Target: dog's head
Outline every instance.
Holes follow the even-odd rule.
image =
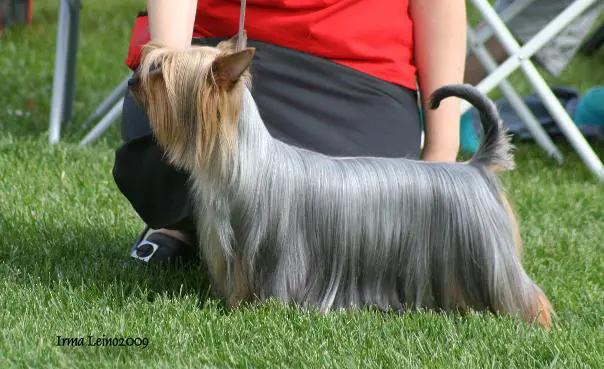
[[[140,67],[130,88],[130,92],[134,99],[148,115],[155,138],[166,154],[172,164],[190,171],[200,166],[205,167],[233,152],[236,144],[237,122],[241,108],[244,88],[250,83],[249,67],[255,51],[252,47],[235,52],[237,37],[220,43],[217,47],[194,46],[184,51],[175,51],[149,44],[144,49]]]

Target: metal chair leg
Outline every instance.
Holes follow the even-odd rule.
[[[530,5],[537,0],[516,0],[508,6],[498,15],[505,25],[506,24],[519,14]],[[491,38],[495,34],[492,28],[488,24],[484,24],[483,23],[484,27],[479,27],[474,30],[477,43],[483,44]]]
[[[83,139],[80,143],[80,146],[83,146],[93,142],[99,139],[102,135],[121,115],[124,98],[121,98],[115,103],[111,109],[103,118]]]
[[[70,122],[73,118],[73,105],[75,98],[76,84],[77,54],[79,37],[80,13],[80,1],[72,1],[70,11],[72,14],[71,20],[69,23],[69,35],[67,47],[68,51],[66,81],[66,93],[64,102],[65,108],[64,124]]]
[[[96,121],[108,112],[112,108],[116,101],[123,97],[127,89],[128,79],[129,81],[130,75],[117,85],[114,89],[105,100],[100,103],[97,107],[89,116],[81,126],[79,130],[82,134],[94,121]]]
[[[75,73],[77,48],[80,5],[80,0],[61,0],[59,10],[59,19],[57,31],[55,63],[51,104],[49,135],[49,142],[52,144],[58,143],[60,139],[62,124],[71,118],[73,101],[75,86]]]

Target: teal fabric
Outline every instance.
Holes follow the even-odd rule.
[[[582,98],[579,101],[574,112],[573,119],[578,126],[589,125],[602,127],[604,130],[604,86],[593,88]]]
[[[477,127],[475,125],[474,118],[471,110],[462,115],[460,123],[460,150],[471,153],[475,153],[478,148],[479,144],[479,139]]]

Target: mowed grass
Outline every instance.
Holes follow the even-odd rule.
[[[510,318],[499,318],[486,314],[459,316],[421,312],[397,315],[368,311],[336,312],[326,315],[284,307],[274,303],[225,313],[218,301],[207,297],[208,286],[203,267],[163,268],[141,265],[128,260],[128,248],[143,225],[116,187],[111,176],[114,150],[119,144],[118,125],[101,143],[85,148],[77,147],[78,127],[75,123],[66,128],[66,141],[55,147],[47,146],[47,130],[56,25],[56,1],[37,1],[34,27],[14,29],[0,40],[0,368],[21,367],[43,368],[186,367],[369,367],[512,368],[545,367],[565,368],[602,367],[604,338],[603,303],[604,185],[595,181],[567,145],[559,141],[567,160],[561,167],[551,163],[533,144],[520,144],[517,153],[518,169],[502,177],[518,212],[525,241],[524,262],[529,273],[545,291],[556,308],[558,330],[548,334]],[[74,121],[79,123],[128,72],[123,64],[133,18],[141,5],[135,1],[85,2],[79,55],[77,100]],[[551,83],[577,87],[583,91],[594,85],[604,84],[604,49],[591,58],[578,57],[560,79],[550,79]],[[148,347],[57,347],[57,337],[89,337],[146,337]],[[604,158],[604,144],[595,144],[597,152]]]

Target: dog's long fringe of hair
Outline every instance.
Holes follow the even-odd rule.
[[[216,289],[235,306],[239,300],[277,298],[283,301],[326,311],[335,308],[374,306],[384,309],[427,308],[446,310],[488,310],[496,313],[519,314],[525,321],[540,319],[538,310],[549,306],[546,298],[522,267],[511,221],[498,180],[489,167],[512,169],[511,145],[492,103],[471,86],[446,86],[433,93],[433,107],[448,96],[458,96],[468,100],[481,112],[485,134],[478,152],[468,164],[427,162],[403,159],[362,157],[346,158],[331,157],[291,146],[271,137],[264,124],[250,92],[243,83],[228,92],[216,90],[206,77],[212,64],[203,58],[216,58],[216,52],[171,59],[161,57],[168,98],[147,109],[167,109],[166,121],[152,121],[158,140],[163,143],[169,157],[191,172],[201,247]],[[191,158],[200,156],[210,160],[207,153],[234,139],[237,148],[220,170],[211,170]],[[196,145],[185,145],[180,140],[187,134],[196,134]],[[145,61],[147,67],[159,58],[151,57]]]
[[[149,115],[154,117],[152,127],[160,145],[165,148],[169,145],[174,157],[172,163],[178,165],[190,161],[188,147],[193,146],[197,148],[194,158],[198,165],[209,168],[210,163],[226,159],[236,151],[236,126],[242,100],[242,88],[237,88],[230,92],[219,87],[210,68],[203,68],[209,61],[228,54],[228,49],[220,51],[213,48],[200,46],[182,51],[174,51],[148,43],[143,50],[143,56],[139,69],[140,87],[148,89],[142,93],[149,99],[147,106],[153,110]],[[240,84],[250,85],[250,75],[247,71]],[[157,88],[164,88],[166,93],[158,93]],[[192,125],[193,121],[205,122],[204,124]],[[194,137],[197,142],[190,142]]]

